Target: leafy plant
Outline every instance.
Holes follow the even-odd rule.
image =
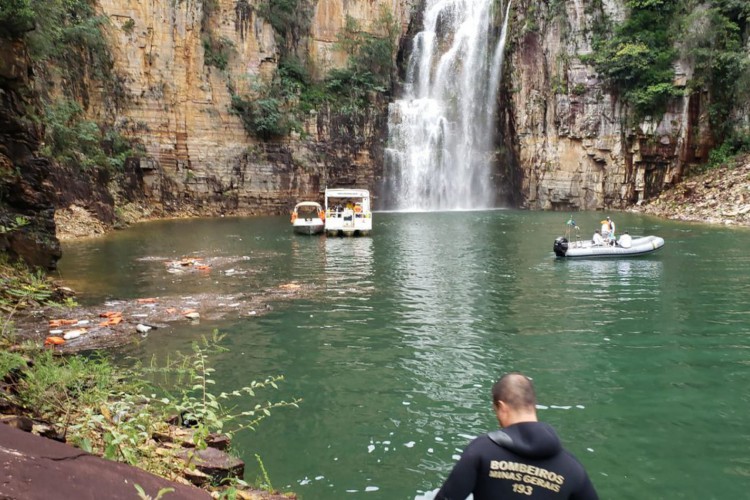
[[[714,137],[720,142],[731,135],[738,126],[737,117],[733,116],[734,102],[746,102],[750,95],[750,65],[745,48],[747,41],[747,24],[750,17],[750,3],[730,0],[717,0],[708,3],[692,5],[682,23],[679,44],[681,56],[693,66],[693,77],[689,83],[690,90],[696,92],[709,91],[709,119]]]
[[[143,488],[140,485],[136,484],[134,486],[136,489],[141,500],[159,500],[168,493],[175,492],[174,488],[161,488],[158,492],[156,497],[152,497],[145,492]]]
[[[103,131],[98,124],[84,118],[83,109],[77,102],[70,100],[61,100],[47,107],[46,118],[45,144],[42,150],[43,154],[54,158],[64,164],[85,170],[98,166],[114,170],[121,170],[126,159],[131,156],[138,156],[140,153],[132,147],[131,143],[120,134],[113,130]]]
[[[3,0],[0,4],[0,37],[7,38],[17,38],[34,29],[34,21],[35,15],[29,0]]]
[[[292,55],[296,50],[299,43],[309,32],[313,15],[313,6],[309,0],[264,0],[257,6],[257,14],[269,22],[277,35],[277,41],[281,51],[282,58]],[[237,4],[237,11],[241,9],[246,0],[239,0]]]
[[[229,435],[242,430],[253,429],[275,409],[299,405],[299,399],[251,404],[263,389],[278,388],[277,383],[284,377],[269,377],[233,391],[216,394],[211,388],[215,383],[210,362],[212,356],[225,350],[218,345],[222,337],[215,331],[212,336],[194,344],[191,354],[177,356],[163,365],[157,365],[155,360],[147,367],[137,363],[132,369],[116,368],[104,357],[57,357],[50,351],[35,351],[33,362],[17,385],[19,404],[36,410],[40,416],[62,426],[68,440],[86,451],[134,465],[172,480],[185,468],[184,456],[179,456],[179,448],[158,448],[153,436],[157,434],[170,434],[169,417],[178,415],[180,423],[191,427],[190,437],[191,445],[198,449],[206,448],[209,435],[217,431]],[[25,358],[3,354],[0,358],[0,369],[7,370],[26,364]],[[236,477],[234,484],[241,487],[247,483]]]
[[[132,33],[135,25],[135,23],[134,19],[130,18],[124,23],[123,22],[122,28],[125,33],[130,34]]]
[[[615,27],[614,33],[600,32],[595,33],[593,44],[594,52],[588,59],[614,90],[620,93],[625,101],[633,105],[638,118],[648,115],[656,115],[664,112],[669,98],[680,94],[680,90],[673,87],[674,70],[672,65],[676,55],[674,48],[674,28],[663,19],[673,20],[676,7],[676,3],[669,0],[628,0],[629,15],[623,23]]]
[[[231,437],[236,432],[246,429],[254,430],[261,421],[271,415],[271,409],[291,406],[296,407],[300,400],[258,403],[250,409],[243,410],[233,401],[256,397],[256,391],[268,388],[278,389],[277,382],[283,380],[283,376],[268,377],[262,381],[253,381],[247,386],[234,390],[230,393],[224,392],[215,395],[209,387],[215,384],[212,374],[216,371],[208,365],[208,355],[226,351],[219,343],[223,337],[215,330],[210,338],[204,337],[201,343],[195,342],[192,347],[193,351],[191,355],[179,356],[176,362],[170,363],[162,368],[155,368],[152,362],[151,370],[155,373],[161,373],[169,377],[176,376],[175,384],[179,387],[184,387],[180,394],[175,395],[166,390],[167,397],[160,400],[179,416],[182,423],[194,425],[197,446],[205,445],[204,439],[212,432],[221,432]]]
[[[15,269],[5,262],[0,267],[0,325],[0,338],[4,338],[11,330],[13,326],[13,317],[20,310],[32,305],[46,303],[52,295],[52,290],[42,270],[34,272],[24,268],[20,262]]]
[[[23,216],[16,216],[13,221],[5,224],[0,224],[0,235],[10,233],[18,230],[26,226],[30,223],[29,219]]]

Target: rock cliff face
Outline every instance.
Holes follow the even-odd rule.
[[[55,237],[53,194],[49,162],[34,155],[39,143],[40,129],[24,118],[26,106],[31,106],[29,82],[30,62],[27,57],[24,44],[17,40],[5,40],[0,37],[0,227],[0,252],[7,253],[13,258],[20,258],[32,265],[53,268],[61,255],[59,243]]]
[[[143,142],[147,155],[136,168],[148,203],[166,212],[192,206],[204,212],[279,213],[290,209],[299,198],[317,199],[325,186],[348,185],[371,187],[377,171],[385,128],[382,124],[387,103],[369,113],[355,139],[335,124],[336,116],[325,113],[311,116],[304,124],[305,134],[279,140],[260,141],[247,135],[240,118],[230,112],[232,93],[247,93],[258,79],[269,78],[276,68],[279,49],[272,27],[257,15],[258,4],[242,0],[176,1],[100,0],[101,10],[111,19],[110,34],[117,73],[123,76],[128,104],[119,112],[120,128]],[[310,35],[301,51],[306,52],[319,76],[346,63],[346,55],[333,49],[337,34],[344,27],[347,15],[355,18],[365,30],[377,18],[381,2],[322,0],[315,4]],[[225,70],[209,65],[201,36],[207,32],[229,47]],[[406,17],[406,4],[388,2],[397,21]]]
[[[591,53],[590,34],[595,18],[591,14],[596,8],[594,2],[578,0],[564,3],[565,13],[555,15],[544,10],[547,4],[540,4],[534,11],[528,2],[521,1],[515,8],[514,36],[508,56],[509,80],[508,128],[521,172],[520,191],[521,204],[532,209],[581,209],[622,208],[657,194],[680,178],[687,166],[705,159],[709,135],[700,133],[707,125],[707,113],[700,94],[677,99],[659,121],[646,121],[635,127],[627,125],[629,117],[622,101],[604,87],[592,67],[582,63],[580,57]],[[622,0],[606,0],[597,4],[608,17],[620,21],[624,15]],[[675,84],[684,86],[689,67],[685,64],[677,64]]]

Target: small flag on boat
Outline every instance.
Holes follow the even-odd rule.
[[[578,227],[575,222],[571,213],[571,215],[566,224],[567,225],[574,227],[576,229],[578,229]]]

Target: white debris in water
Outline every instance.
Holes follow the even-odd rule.
[[[610,338],[606,337],[602,340],[609,341],[610,341]]]
[[[415,446],[415,442],[413,441],[411,441],[404,444],[404,446],[408,448],[413,448]]]
[[[541,405],[537,404],[536,407],[537,409],[544,410],[545,410],[550,408],[545,405]]]
[[[482,387],[481,384],[474,384],[473,387],[477,388],[481,388]]]
[[[149,332],[152,328],[151,326],[142,324],[140,324],[140,323],[136,325],[136,331],[143,334]]]
[[[345,491],[348,493],[356,493],[359,491],[355,489],[349,489]]]
[[[434,451],[434,449],[432,448],[428,448],[427,452],[429,453],[433,453]]]
[[[591,448],[587,448],[587,452],[588,451],[593,453],[595,451]]]
[[[368,453],[372,453],[374,451],[375,447],[374,445],[368,445]]]
[[[461,458],[460,455],[452,455],[452,459],[457,460],[459,460]]]
[[[137,318],[141,318],[148,317],[149,315],[145,313],[140,313],[136,314],[132,314],[131,317]]]
[[[233,304],[229,304],[228,307],[235,308],[240,306],[242,304],[238,303],[231,303]]]
[[[317,481],[324,479],[324,476],[320,475],[321,476],[317,476],[316,475],[315,480],[319,480]]]
[[[563,406],[551,405],[550,408],[557,409],[567,410],[571,409],[571,406]]]
[[[391,441],[383,441],[382,444],[386,445],[390,445],[391,443]]]
[[[468,435],[466,434],[461,434],[461,433],[457,435],[459,436],[468,439],[473,440],[475,436]]]
[[[53,329],[55,330],[51,330],[48,332],[52,335],[56,335],[61,334],[65,331],[61,329]]]
[[[406,406],[412,405],[411,404],[411,402],[410,402],[405,401],[401,403]]]
[[[254,311],[250,311],[248,314],[248,315],[253,316],[257,314],[257,312],[253,310]]]
[[[581,409],[585,409],[585,406],[581,405],[576,405],[576,408]]]
[[[306,476],[304,479],[299,481],[299,484],[304,486],[305,485],[309,484],[312,481],[308,478]]]
[[[435,439],[435,441],[442,442],[444,441],[444,439],[438,436],[436,436]]]
[[[375,486],[368,486],[365,488],[365,492],[369,492],[378,491],[379,489],[379,487]]]
[[[75,326],[80,326],[87,325],[91,322],[88,320],[79,320],[76,324]]]

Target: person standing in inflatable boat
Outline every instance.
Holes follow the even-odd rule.
[[[613,220],[607,215],[606,219],[601,221],[601,233],[604,240],[609,244],[614,244],[615,240],[615,224]]]

